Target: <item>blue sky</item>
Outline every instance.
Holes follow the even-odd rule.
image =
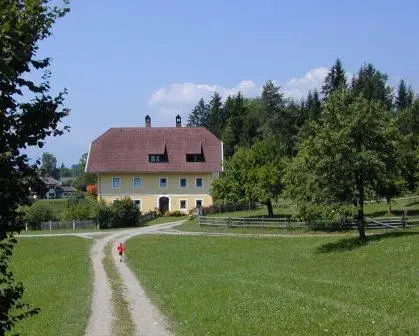
[[[54,26],[52,37],[40,43],[40,55],[52,57],[52,88],[55,93],[65,87],[70,91],[65,102],[72,112],[63,122],[71,127],[71,133],[49,140],[43,150],[30,150],[29,154],[34,159],[40,157],[45,150],[56,155],[59,165],[63,161],[67,166],[77,162],[83,152],[87,152],[90,142],[110,127],[129,126],[143,126],[145,114],[150,114],[153,126],[173,126],[177,112],[181,114],[185,123],[192,106],[202,97],[209,97],[215,90],[225,95],[241,91],[248,96],[257,96],[268,78],[281,85],[286,95],[298,97],[320,84],[327,70],[339,56],[349,74],[356,72],[363,63],[370,62],[389,75],[390,83],[395,84],[403,77],[417,92],[419,88],[419,66],[418,25],[419,1],[356,0],[348,1],[297,1],[261,0],[255,1],[139,0],[78,0],[71,3],[71,12]]]

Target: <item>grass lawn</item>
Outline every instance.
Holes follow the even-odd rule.
[[[418,250],[418,231],[387,232],[361,247],[351,238],[319,237],[263,238],[227,237],[142,236],[127,241],[128,260],[149,294],[173,322],[178,335],[416,335],[419,328],[417,286],[419,267],[417,262]]]
[[[16,280],[22,281],[25,287],[24,301],[40,308],[40,314],[21,322],[17,330],[23,335],[40,335],[44,336],[71,335],[83,335],[89,314],[92,287],[91,282],[91,268],[89,256],[90,240],[77,237],[46,237],[42,238],[19,238],[14,253],[12,267]]]

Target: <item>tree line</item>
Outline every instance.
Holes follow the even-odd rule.
[[[94,174],[86,173],[85,168],[87,163],[87,159],[88,153],[84,153],[79,160],[78,164],[73,164],[70,169],[64,165],[64,163],[61,164],[60,168],[57,167],[57,160],[54,154],[48,152],[44,152],[42,156],[41,167],[40,171],[41,175],[45,176],[49,176],[59,180],[63,177],[71,177],[72,179],[70,184],[77,189],[81,191],[86,191],[86,187],[91,184],[95,184],[97,182],[97,178]]]
[[[264,86],[260,97],[246,98],[240,93],[223,100],[216,92],[208,102],[201,98],[188,117],[188,127],[206,127],[224,142],[225,170],[220,179],[213,184],[211,193],[217,203],[257,201],[267,204],[269,216],[273,216],[272,201],[282,196],[292,199],[297,207],[297,216],[308,219],[322,217],[337,219],[355,217],[358,222],[360,237],[365,240],[363,207],[365,200],[384,197],[390,203],[391,198],[405,191],[415,191],[418,183],[419,141],[419,101],[411,87],[402,79],[395,90],[388,84],[388,76],[371,64],[364,64],[352,78],[348,78],[341,60],[337,59],[330,68],[319,91],[315,88],[302,99],[285,98],[281,88],[269,79]]]

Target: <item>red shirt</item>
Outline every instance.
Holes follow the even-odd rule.
[[[125,246],[122,244],[120,244],[117,249],[118,249],[119,252],[123,253],[125,250]]]

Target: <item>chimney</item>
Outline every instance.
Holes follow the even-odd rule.
[[[180,115],[177,115],[176,118],[176,127],[181,127],[181,119]]]
[[[151,119],[149,115],[148,114],[145,118],[145,127],[151,127]]]

